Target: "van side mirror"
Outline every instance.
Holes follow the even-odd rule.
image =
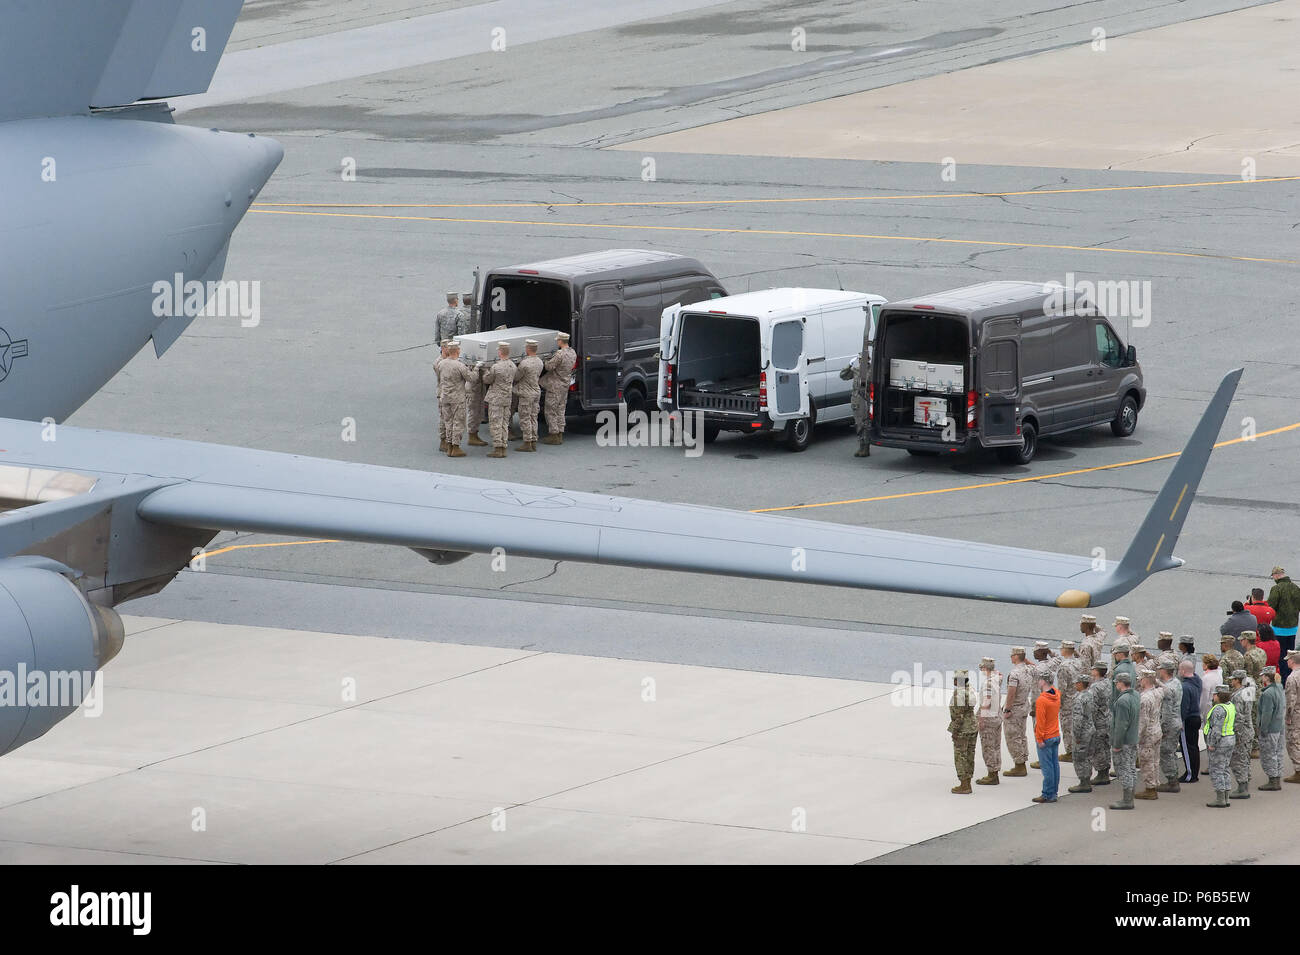
[[[1126,352],[1126,365],[1131,366],[1135,365],[1137,362],[1137,354],[1135,346],[1129,345]]]

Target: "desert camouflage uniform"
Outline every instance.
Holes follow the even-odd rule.
[[[955,769],[958,778],[963,781],[969,780],[974,774],[976,740],[978,736],[977,724],[973,709],[974,689],[956,689],[950,707],[950,722],[947,730],[953,736]]]
[[[1027,660],[1014,665],[1007,676],[1007,688],[1016,687],[1016,697],[1012,710],[1003,727],[1007,748],[1015,765],[1023,764],[1028,761],[1028,747],[1026,731],[1026,723],[1030,707],[1032,675]]]
[[[1208,712],[1204,732],[1206,738],[1209,766],[1209,772],[1213,786],[1216,791],[1229,791],[1233,789],[1230,765],[1237,748],[1234,736],[1222,737],[1222,730],[1226,716],[1225,704],[1215,703]],[[1238,717],[1237,726],[1241,725]]]
[[[1083,637],[1078,648],[1078,655],[1086,670],[1090,670],[1101,656],[1101,651],[1107,635],[1105,631],[1099,628],[1094,633]]]
[[[1255,741],[1252,710],[1254,704],[1255,688],[1249,684],[1232,692],[1231,701],[1236,709],[1235,726],[1236,745],[1233,752],[1230,765],[1231,773],[1239,784],[1248,784],[1250,777],[1252,749]]]
[[[466,425],[469,434],[477,436],[484,417],[484,401],[485,387],[481,377],[476,374],[470,380],[467,390]]]
[[[1182,655],[1172,649],[1166,649],[1157,652],[1153,666],[1159,670],[1163,664],[1167,662],[1171,663],[1174,667],[1174,677],[1178,678],[1177,669],[1182,660]]]
[[[1294,773],[1300,774],[1300,679],[1293,673],[1293,678],[1287,681],[1284,688],[1285,700],[1285,732],[1287,753],[1292,763]]]
[[[534,442],[537,440],[538,416],[541,394],[539,379],[544,367],[541,359],[535,355],[527,355],[520,361],[514,384],[514,392],[518,399],[519,418],[522,440]]]
[[[503,448],[507,445],[513,382],[517,371],[516,365],[511,359],[499,359],[483,372],[483,382],[487,386],[486,397],[489,413],[489,428],[494,448]]]
[[[1073,765],[1080,783],[1085,783],[1089,781],[1091,774],[1090,752],[1094,742],[1096,717],[1094,709],[1094,700],[1089,690],[1074,693],[1071,708],[1072,742]]]
[[[1109,777],[1111,761],[1110,718],[1111,686],[1109,680],[1104,677],[1093,683],[1087,693],[1093,698],[1094,730],[1090,762],[1100,778],[1104,779]],[[1076,761],[1079,754],[1075,754]]]
[[[1181,704],[1183,688],[1180,677],[1174,675],[1161,686],[1162,693],[1161,712],[1160,774],[1164,782],[1172,782],[1178,780],[1183,772],[1178,755],[1179,746],[1183,724],[1181,714]]]
[[[1259,712],[1259,720],[1256,724],[1256,728],[1260,753],[1261,767],[1267,777],[1271,780],[1282,776],[1282,715],[1285,704],[1283,689],[1276,683],[1272,683],[1262,691],[1258,702]]]
[[[981,671],[984,675],[984,682],[981,691],[980,706],[977,717],[977,727],[979,735],[981,754],[989,775],[995,775],[1001,770],[1002,738],[1002,674],[997,669],[990,671]]]
[[[1074,682],[1082,672],[1082,661],[1076,656],[1067,658],[1063,656],[1050,659],[1048,662],[1056,662],[1055,670],[1058,688],[1061,698],[1059,721],[1066,754],[1069,755],[1074,753],[1073,734],[1073,703],[1077,693]],[[1086,759],[1087,752],[1085,749],[1084,754]]]
[[[1160,783],[1159,779],[1161,731],[1161,703],[1164,693],[1158,687],[1140,691],[1140,712],[1138,755],[1143,789],[1155,789]]]
[[[463,424],[465,416],[466,384],[477,376],[458,358],[449,358],[440,359],[436,366],[439,380],[440,408],[446,441],[451,446],[459,446],[463,436]]]
[[[545,391],[544,410],[547,426],[550,433],[562,435],[565,430],[566,407],[572,371],[576,363],[576,354],[571,347],[565,346],[558,349],[544,364],[544,373],[540,379],[540,387]]]

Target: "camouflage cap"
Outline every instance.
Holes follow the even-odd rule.
[[[954,683],[959,683],[957,682],[965,683],[969,682],[969,671],[965,669],[960,669],[955,671],[954,672]]]
[[[461,298],[466,302],[470,302],[474,301],[474,292],[472,291],[462,293]]]
[[[1280,566],[1274,566],[1270,572],[1270,576],[1286,576],[1286,571]]]
[[[445,339],[440,342],[440,347],[449,347],[455,342],[451,339]]]
[[[1156,671],[1150,668],[1143,667],[1138,670],[1139,678],[1155,679]]]
[[[1023,655],[1027,652],[1023,646],[1012,646],[1009,651],[1011,655]]]
[[[1116,675],[1115,680],[1117,684],[1121,683],[1127,686],[1132,686],[1132,679],[1131,675],[1125,672],[1121,672]]]
[[[507,341],[498,341],[497,346],[498,350],[503,349],[509,349],[512,347],[511,342]]]
[[[1148,650],[1140,643],[1132,643],[1130,649],[1133,654],[1141,653],[1145,654]]]
[[[1185,634],[1180,637],[1178,641],[1180,647],[1185,646],[1190,650],[1195,650],[1195,643],[1193,637],[1190,635]]]
[[[1048,642],[1043,640],[1039,640],[1035,642],[1035,649],[1050,649]]]
[[[459,298],[459,293],[452,291],[447,291],[445,294],[447,302],[451,302]]]
[[[1095,615],[1087,614],[1083,614],[1081,617],[1081,623],[1096,623],[1096,619]]]
[[[1288,651],[1286,655],[1286,660],[1290,661],[1295,660],[1300,661],[1300,650],[1293,649]]]
[[[1123,616],[1116,616],[1114,621],[1116,625],[1129,625],[1131,621],[1129,617]]]
[[[1277,674],[1277,667],[1269,665],[1263,668],[1261,672],[1262,675],[1267,675],[1272,676]]]
[[[979,666],[980,669],[994,669],[996,665],[994,659],[991,657],[982,657]]]
[[[1177,668],[1177,664],[1169,660],[1165,660],[1158,664],[1157,669],[1161,670],[1165,670],[1171,673],[1175,672]]]
[[[1080,673],[1074,680],[1075,683],[1081,683],[1085,686],[1091,685],[1092,681],[1091,675],[1087,673]]]
[[[1231,693],[1231,687],[1225,684],[1217,684],[1214,690],[1215,693]]]
[[[538,341],[534,339],[526,339],[524,343],[526,346],[530,346],[535,347],[539,345]]]
[[[1242,669],[1236,669],[1230,674],[1230,678],[1235,680],[1244,681],[1248,678],[1248,672]]]
[[[1157,645],[1159,646],[1163,644],[1172,644],[1173,639],[1173,635],[1171,632],[1161,631],[1158,635]],[[1167,648],[1162,646],[1162,649]]]
[[[1130,652],[1130,646],[1128,642],[1121,640],[1117,640],[1112,646],[1112,652],[1122,652],[1126,654]]]
[[[1096,670],[1103,675],[1107,673],[1109,668],[1104,659],[1098,659],[1091,668]]]
[[[450,351],[459,351],[461,348],[461,344],[457,341],[453,339],[448,342],[447,347]]]
[[[557,340],[566,342],[570,340],[570,334],[566,332],[558,332],[556,336]]]
[[[1258,638],[1257,632],[1252,630],[1242,631],[1240,635],[1241,640],[1253,643],[1257,642]]]
[[[1222,634],[1220,638],[1221,645],[1225,643],[1235,642],[1235,637],[1230,634]]]
[[[1061,650],[1068,649],[1074,650],[1076,646],[1074,640],[1062,640],[1061,643]]]

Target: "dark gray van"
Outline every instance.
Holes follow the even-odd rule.
[[[1026,464],[1033,458],[1039,438],[1107,423],[1117,437],[1132,435],[1147,394],[1133,345],[1126,348],[1108,319],[1092,303],[1072,289],[1038,283],[1005,281],[985,283],[885,305],[876,326],[871,383],[871,441],[875,445],[908,449],[913,454],[962,453],[981,446],[995,449],[1004,462]]]
[[[614,249],[492,270],[485,275],[480,298],[479,330],[487,331],[504,324],[508,327],[532,326],[569,332],[578,358],[569,400],[570,414],[590,413],[626,402],[629,411],[644,410],[657,393],[660,318],[664,308],[677,304],[689,305],[727,294],[720,281],[697,259],[666,252],[629,249]]]

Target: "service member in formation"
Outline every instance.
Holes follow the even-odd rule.
[[[508,341],[498,342],[498,357],[496,362],[482,371],[489,416],[489,428],[494,450],[487,455],[491,458],[502,458],[506,456],[513,383],[518,368],[510,358],[511,346]]]
[[[437,313],[435,320],[435,327],[436,341],[452,340],[458,333],[459,307],[459,295],[454,292],[446,292],[446,306]]]
[[[1255,688],[1244,669],[1237,669],[1230,674],[1231,700],[1235,710],[1235,729],[1236,741],[1229,767],[1237,787],[1230,795],[1231,799],[1250,799],[1249,785],[1251,768],[1250,764],[1254,738],[1253,715]]]
[[[1110,739],[1111,701],[1111,683],[1107,677],[1108,665],[1104,659],[1099,659],[1091,669],[1092,684],[1088,692],[1093,701],[1094,719],[1094,732],[1090,763],[1096,773],[1091,785],[1109,785],[1111,781],[1111,744]]]
[[[473,327],[473,314],[474,292],[470,291],[463,294],[457,317],[457,335],[467,335],[477,330]]]
[[[1064,752],[1060,757],[1061,762],[1071,762],[1073,758],[1073,702],[1076,691],[1075,686],[1078,676],[1086,673],[1081,660],[1075,653],[1075,643],[1069,639],[1061,642],[1060,656],[1052,658],[1049,663],[1055,664],[1055,675],[1057,684],[1060,688],[1061,698],[1060,721]]]
[[[557,333],[557,352],[544,362],[544,373],[539,381],[544,393],[544,412],[549,434],[542,440],[543,444],[562,445],[566,422],[567,403],[572,373],[578,356],[569,345],[569,333]]]
[[[1092,681],[1090,673],[1078,672],[1074,677],[1071,721],[1073,764],[1078,780],[1077,785],[1069,787],[1067,791],[1071,793],[1085,793],[1092,792],[1090,755],[1095,731],[1094,699],[1089,691]]]
[[[539,380],[544,368],[543,362],[537,355],[539,344],[536,340],[528,339],[525,343],[525,355],[519,364],[514,384],[514,393],[517,400],[522,442],[517,450],[523,452],[535,452],[537,448],[538,417],[541,395]]]
[[[440,361],[438,367],[440,392],[445,388],[445,401],[444,420],[447,424],[445,451],[449,457],[465,457],[465,452],[460,446],[465,416],[466,386],[476,375],[460,358],[460,344],[453,340],[448,343],[448,356]]]
[[[1035,644],[1033,655],[1034,659],[1028,663],[1032,687],[1029,705],[1029,714],[1036,737],[1037,733],[1036,721],[1037,703],[1040,692],[1039,681],[1044,678],[1054,680],[1055,666],[1059,659],[1051,649],[1046,641],[1038,640]],[[1041,769],[1039,760],[1035,760],[1030,764],[1030,768]]]
[[[1135,795],[1136,799],[1153,800],[1158,798],[1157,787],[1159,783],[1160,759],[1160,745],[1162,737],[1161,714],[1163,691],[1157,685],[1154,671],[1142,668],[1139,672],[1140,691],[1139,708],[1139,733],[1138,756],[1142,787]]]
[[[1180,779],[1184,770],[1177,755],[1183,727],[1182,712],[1182,684],[1176,673],[1177,666],[1171,654],[1159,664],[1157,676],[1161,697],[1160,711],[1161,737],[1159,753],[1159,771],[1163,782],[1157,787],[1157,792],[1170,793],[1180,793]]]
[[[1280,791],[1281,787],[1284,716],[1286,701],[1276,667],[1266,666],[1261,673],[1262,689],[1258,702],[1258,720],[1255,725],[1262,768],[1269,781],[1257,788],[1261,791]]]
[[[1004,776],[1013,777],[1027,776],[1028,749],[1026,723],[1029,713],[1033,675],[1027,662],[1024,646],[1011,647],[1010,655],[1012,666],[1007,677],[1007,696],[1003,711],[1004,731],[1007,747],[1013,761],[1013,768],[1002,772]]]
[[[950,721],[948,729],[953,741],[955,766],[959,784],[951,789],[952,794],[972,794],[971,783],[975,765],[975,748],[978,731],[974,708],[974,691],[970,688],[968,670],[957,670],[954,675],[954,692],[950,707]]]
[[[441,363],[448,355],[449,340],[443,340],[440,344],[440,356],[434,361],[433,366],[437,380],[436,393],[439,415],[439,431],[440,441],[439,450],[442,454],[447,452],[448,423],[445,396],[445,388],[442,377],[439,371]]]
[[[1176,673],[1177,665],[1180,661],[1178,654],[1173,648],[1173,636],[1172,632],[1160,631],[1158,636],[1154,667],[1158,670],[1164,662],[1168,661],[1174,664],[1174,672]]]
[[[1123,640],[1124,642],[1131,643],[1136,639],[1132,631],[1130,618],[1123,616],[1116,616],[1113,625],[1115,632],[1115,637],[1116,641]]]
[[[1267,658],[1264,650],[1258,647],[1258,636],[1256,631],[1244,631],[1239,636],[1244,648],[1243,654],[1244,666],[1248,676],[1257,687],[1252,714],[1252,725],[1258,726],[1259,697],[1263,685],[1261,679],[1262,672],[1267,663]],[[1255,744],[1252,751],[1252,758],[1259,758],[1260,752],[1257,734]]]
[[[996,668],[994,658],[982,657],[979,667],[984,678],[980,691],[980,704],[977,716],[977,724],[982,758],[986,766],[986,775],[975,781],[979,785],[998,785],[1002,750],[1002,675]]]
[[[1140,702],[1137,692],[1133,688],[1134,677],[1126,671],[1118,674],[1114,681],[1115,694],[1112,704],[1110,735],[1112,757],[1122,789],[1121,799],[1108,807],[1113,810],[1133,810],[1137,778],[1136,762],[1140,725]]]
[[[1235,671],[1245,669],[1245,662],[1243,654],[1234,648],[1236,640],[1232,635],[1222,635],[1221,640],[1222,651],[1219,656],[1220,670],[1226,677]]]
[[[1285,778],[1285,782],[1300,784],[1300,679],[1284,679],[1285,712],[1284,719],[1284,729],[1286,749],[1292,764],[1293,774]],[[1285,661],[1293,674],[1300,670],[1300,648],[1287,651]]]
[[[1231,805],[1228,800],[1232,784],[1230,765],[1235,748],[1235,707],[1231,701],[1231,692],[1228,686],[1221,684],[1216,687],[1213,704],[1207,713],[1203,732],[1206,738],[1210,777],[1215,791],[1215,800],[1205,805],[1212,808],[1227,808]]]
[[[1079,649],[1079,655],[1085,668],[1090,670],[1097,660],[1102,658],[1102,649],[1106,636],[1105,631],[1098,627],[1095,615],[1085,614],[1081,616],[1080,629],[1082,640]]]
[[[1110,679],[1112,686],[1112,708],[1114,705],[1119,693],[1117,686],[1118,678],[1121,673],[1126,674],[1130,677],[1129,686],[1136,694],[1137,674],[1137,668],[1129,658],[1130,646],[1128,642],[1117,638],[1111,649],[1112,649],[1113,664],[1110,669]]]

